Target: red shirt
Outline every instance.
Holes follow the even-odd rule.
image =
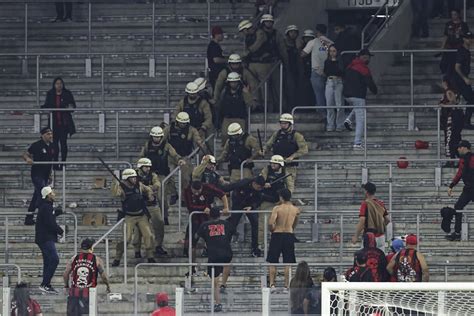
[[[367,215],[367,204],[365,200],[361,203],[361,204],[359,212],[359,217],[366,217]],[[375,202],[381,206],[385,209],[385,211],[383,215],[384,217],[388,215],[388,213],[383,202],[383,201],[373,198],[374,202]],[[379,237],[383,235],[383,234],[374,233],[375,237]]]
[[[461,179],[464,166],[464,160],[462,157],[459,161],[458,168],[457,172],[449,186],[450,187],[452,188],[457,185],[460,180]],[[474,155],[471,155],[469,163],[469,168],[473,168],[474,170]]]
[[[210,184],[202,184],[202,190],[200,194],[196,195],[193,194],[191,187],[188,187],[185,191],[185,201],[189,212],[199,211],[203,211],[207,208],[210,208],[212,203],[214,202],[215,198],[222,198],[225,194],[223,191],[214,186]]]
[[[151,315],[152,316],[175,316],[175,309],[171,307],[167,306],[160,308],[154,311]]]
[[[391,259],[397,254],[392,252],[387,255],[386,254],[387,265],[389,264],[391,260]],[[398,282],[397,280],[397,276],[395,275],[390,275],[389,280],[389,282]]]
[[[28,316],[34,316],[39,314],[42,313],[41,308],[38,302],[32,299],[30,299],[28,303],[28,307],[27,308],[28,312]],[[11,310],[11,316],[17,316],[17,309],[16,302],[14,301],[12,301]]]

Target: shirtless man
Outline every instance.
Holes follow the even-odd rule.
[[[280,254],[283,254],[283,263],[296,263],[294,243],[295,242],[294,231],[298,218],[300,210],[291,203],[291,192],[286,188],[279,191],[280,199],[280,205],[273,208],[268,224],[269,228],[272,233],[270,243],[267,259],[267,263],[279,263]],[[269,269],[271,291],[275,292],[275,280],[277,272],[277,268],[274,266],[270,266]],[[287,293],[289,284],[289,272],[290,266],[285,266],[285,288],[284,292]]]

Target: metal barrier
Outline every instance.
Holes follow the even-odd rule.
[[[385,1],[376,12],[369,21],[364,27],[361,32],[361,49],[365,47],[366,46],[370,46],[373,41],[381,31],[383,28],[388,22],[390,18],[389,13],[389,0],[385,0]],[[370,38],[369,43],[365,44],[365,34],[368,28],[372,25],[376,18],[378,18],[380,13],[382,12],[383,9],[385,12],[385,17],[384,21],[381,25],[377,27],[377,31]]]
[[[0,268],[6,268],[8,272],[10,267],[17,270],[17,281],[18,283],[22,281],[21,268],[19,265],[11,263],[0,263]],[[5,288],[5,283],[4,286]],[[8,284],[7,285],[8,287]]]
[[[95,247],[101,243],[101,242],[105,240],[106,255],[105,258],[106,271],[107,275],[110,275],[109,270],[110,272],[109,265],[109,252],[110,254],[109,247],[109,240],[108,236],[118,227],[122,224],[123,224],[123,232],[124,254],[124,284],[127,284],[127,265],[128,267],[127,260],[127,242],[128,244],[127,237],[127,225],[125,221],[125,218],[122,218],[113,226],[101,237],[95,242],[92,248],[97,248]]]
[[[38,213],[25,212],[21,213],[13,212],[0,212],[0,216],[5,218],[4,224],[5,236],[5,245],[4,256],[5,264],[9,264],[9,217],[17,216],[30,215],[36,214]],[[76,254],[78,248],[77,244],[78,234],[78,223],[77,216],[73,211],[64,212],[64,215],[69,215],[73,218],[74,224],[74,230],[73,234],[74,238],[74,254]]]

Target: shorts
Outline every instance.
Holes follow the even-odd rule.
[[[232,256],[228,257],[224,257],[208,258],[208,263],[230,263],[232,260]],[[223,266],[208,266],[208,274],[211,279],[212,277],[212,267],[214,267],[214,277],[217,277],[221,275],[223,271]]]
[[[89,315],[89,298],[79,297],[68,296],[67,303],[67,316],[74,316]]]
[[[294,242],[295,244],[295,238],[293,233],[272,233],[270,241],[269,249],[266,262],[271,263],[279,263],[280,254],[284,255],[283,256],[283,263],[296,263]]]

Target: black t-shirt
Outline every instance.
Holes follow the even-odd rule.
[[[456,63],[459,63],[461,66],[461,72],[466,76],[468,76],[470,72],[471,55],[470,51],[463,46],[462,46],[457,50],[456,57]]]
[[[211,72],[218,74],[220,71],[226,67],[226,64],[216,64],[213,59],[216,57],[219,57],[224,58],[223,53],[223,51],[220,45],[214,41],[211,41],[208,46],[207,52],[208,66]]]
[[[47,145],[41,138],[40,140],[30,145],[28,149],[28,153],[32,155],[32,159],[36,162],[40,162],[53,161],[54,151],[54,146],[51,144]],[[32,177],[41,177],[45,179],[49,178],[52,166],[52,165],[48,164],[43,165],[32,165],[31,172]]]
[[[372,282],[374,281],[373,276],[371,270],[367,267],[363,267],[355,266],[357,267],[350,268],[346,273],[346,280],[350,282]]]
[[[343,73],[343,67],[342,60],[337,60],[335,61],[328,59],[325,61],[324,68],[324,72],[327,77],[333,76],[342,77]]]
[[[226,220],[217,219],[219,220],[214,220],[208,221],[202,224],[198,230],[197,235],[205,241],[207,246],[208,256],[211,262],[213,258],[225,258],[232,257],[231,240],[232,236],[235,232],[235,227],[231,223]]]
[[[459,23],[455,23],[451,21],[448,21],[445,26],[444,35],[447,36],[446,48],[457,48],[462,45],[463,41],[461,35],[465,34],[469,32],[469,28],[467,24],[466,23],[462,21]]]

